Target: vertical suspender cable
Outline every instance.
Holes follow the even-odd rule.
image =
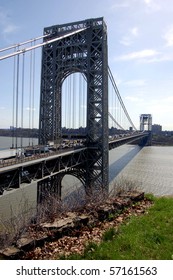
[[[31,49],[30,56],[30,79],[29,94],[29,146],[31,145],[30,141],[31,139],[30,140],[31,136],[31,130],[30,132],[31,128],[31,107],[32,91],[32,72],[33,58],[33,54]],[[32,42],[31,45],[32,47]]]
[[[82,126],[81,110],[81,106],[82,94],[82,76],[79,72],[79,94],[78,92],[79,96],[79,100],[78,115],[78,127]]]
[[[33,74],[32,83],[33,81],[32,90],[32,131],[34,128],[34,112],[35,108],[34,107],[35,91],[35,48],[33,51]],[[34,145],[33,140],[33,132],[32,135],[32,146]],[[35,45],[35,42],[34,43]]]
[[[65,127],[66,125],[66,96],[67,90],[66,85],[67,81],[66,79],[63,83],[63,89],[61,103],[62,101],[62,106],[61,106],[62,108],[61,113],[62,123],[62,127]]]
[[[69,103],[68,95],[68,91],[69,85],[68,87],[69,81],[68,77],[66,80],[66,90],[65,94],[66,98],[65,107],[65,126],[67,129],[68,125],[68,101]]]
[[[71,108],[72,104],[71,99],[73,98],[71,97],[72,91],[71,93],[72,85],[72,75],[70,75],[69,78],[70,78],[69,83],[69,92],[68,90],[69,94],[69,128],[73,127],[72,126],[72,112]]]
[[[71,125],[71,75],[67,77],[68,81],[67,88],[67,128],[69,129]]]
[[[16,84],[16,141],[15,145],[16,143],[16,149],[18,145],[17,141],[18,133],[18,107],[19,91],[19,55],[17,55],[17,69]]]
[[[67,78],[64,82],[64,89],[62,99],[62,107],[63,105],[62,111],[62,115],[63,121],[62,125],[65,127],[67,127],[66,120],[67,122],[67,110],[66,105],[67,107],[67,103],[68,95],[67,97],[68,93],[68,80]]]
[[[15,91],[16,75],[16,56],[14,56],[13,69],[13,102],[12,117],[12,148],[14,148],[14,137],[15,137],[14,133],[15,129],[14,131],[15,122],[14,124],[15,114]],[[16,48],[14,48],[14,51],[16,51]]]
[[[22,70],[22,89],[21,104],[21,127],[23,130],[23,118],[24,102],[24,78],[25,62],[25,53],[23,53],[23,57]],[[23,146],[23,138],[21,135],[21,149]]]
[[[114,115],[114,110],[115,112],[114,105],[114,100],[113,87],[111,87],[111,99],[112,113],[113,117]],[[114,123],[113,125],[113,119],[112,122],[111,126],[113,127]]]
[[[110,93],[109,80],[108,81],[108,109],[110,105],[109,99]],[[109,118],[108,120],[108,129],[109,127]]]
[[[117,121],[117,119],[118,105],[117,99],[117,95],[115,93],[115,115],[114,116]],[[118,130],[118,127],[117,128]]]
[[[86,121],[87,117],[87,81],[86,83],[84,79],[83,82],[83,125],[86,129],[87,123]],[[86,80],[86,77],[85,78]]]
[[[84,77],[83,82],[83,125],[85,128],[86,130],[87,122],[87,79],[85,75],[83,73],[83,79]]]
[[[73,74],[73,125],[72,126],[74,130],[75,120],[75,100],[76,102],[75,97],[75,74]]]
[[[82,77],[81,80],[81,125],[83,128],[84,124],[84,118],[83,120],[84,114],[84,109],[85,111],[84,106],[84,90],[83,83],[84,83],[83,79],[84,81],[83,76],[80,77]]]

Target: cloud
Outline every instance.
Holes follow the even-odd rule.
[[[163,37],[166,41],[166,46],[173,46],[173,25],[169,27],[166,32],[164,36]]]
[[[152,49],[147,49],[139,51],[135,52],[132,52],[125,55],[122,55],[114,59],[118,60],[122,60],[126,61],[131,60],[139,60],[153,57],[159,55],[157,54],[161,54],[157,51]]]
[[[9,16],[8,12],[0,7],[0,32],[4,35],[10,34],[16,31],[17,29],[18,31],[18,26],[14,24],[11,20],[10,16]]]
[[[155,105],[149,105],[148,107],[149,111],[151,111],[153,115],[156,115],[156,117],[159,113],[159,116],[164,115],[170,113],[172,113],[172,105],[170,104],[171,105],[167,104],[157,104]]]
[[[137,35],[138,37],[139,31],[138,27],[133,27],[131,30],[131,34],[136,37]]]
[[[125,46],[130,46],[132,43],[132,39],[131,39],[128,37],[125,36],[121,38],[123,39],[120,40],[120,44],[124,45]]]
[[[9,26],[8,24],[5,28],[4,26],[3,33],[6,34],[7,34],[15,32],[18,28],[16,25],[9,24]]]
[[[172,118],[172,113],[173,101],[173,97],[171,96],[167,96],[166,98],[152,99],[150,101],[147,106],[147,110],[152,113],[152,114],[154,117],[154,119],[158,119],[158,121],[156,122],[160,122],[162,118],[162,125],[164,125],[164,127],[168,126],[167,122]],[[173,125],[170,125],[169,128],[170,131],[170,127],[173,126]],[[169,115],[169,117],[167,120],[167,116]]]
[[[128,86],[135,87],[145,86],[146,84],[146,80],[141,79],[137,80],[130,80],[123,83]]]
[[[127,1],[122,2],[121,0],[121,3],[116,3],[111,6],[111,10],[124,8],[128,8],[130,5],[131,4]]]
[[[120,41],[121,44],[125,46],[128,46],[132,44],[135,36],[136,38],[139,34],[139,30],[138,27],[134,27],[130,29],[128,34],[125,36],[124,35]]]
[[[125,99],[133,102],[142,102],[145,100],[143,98],[131,96],[126,96]]]
[[[148,9],[149,12],[157,11],[161,10],[161,4],[158,4],[158,0],[143,0],[144,2],[144,3]]]
[[[173,96],[171,96],[167,97],[165,100],[164,98],[164,102],[172,102],[172,106],[173,104]]]
[[[151,5],[153,1],[154,0],[144,0],[144,3],[147,5]]]

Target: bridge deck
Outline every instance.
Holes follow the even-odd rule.
[[[46,161],[58,158],[59,157],[65,156],[83,151],[88,148],[80,148],[78,149],[69,149],[65,151],[63,150],[55,152],[43,154],[34,155],[30,157],[16,159],[6,160],[2,163],[0,165],[0,173],[7,172],[14,169],[20,168],[21,166],[24,167],[38,163],[42,162],[43,160]]]
[[[80,147],[76,149],[72,148],[65,149],[54,151],[55,152],[50,151],[45,153],[37,154],[28,157],[20,156],[18,159],[16,156],[18,149],[14,149],[14,150],[11,149],[0,151],[0,173],[3,172],[7,172],[11,170],[21,167],[22,165],[23,167],[35,164],[43,161],[43,159],[46,160],[51,160],[58,157],[76,153],[76,152],[80,152],[82,150],[87,149],[87,147]],[[148,133],[140,133],[136,134],[127,136],[125,135],[122,137],[114,138],[116,139],[111,139],[109,142],[109,150],[110,150],[126,143],[130,143],[141,138],[148,136]]]

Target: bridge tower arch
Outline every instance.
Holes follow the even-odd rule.
[[[86,148],[87,165],[82,169],[85,177],[85,185],[89,188],[108,188],[108,100],[108,65],[107,42],[107,29],[103,18],[97,18],[60,25],[56,25],[44,28],[44,35],[48,35],[44,40],[50,40],[61,36],[61,39],[53,42],[44,46],[42,50],[42,61],[41,84],[40,105],[39,128],[40,133],[39,138],[39,144],[45,145],[49,141],[53,141],[57,143],[61,140],[61,128],[62,123],[61,116],[62,90],[62,84],[66,77],[71,74],[76,72],[80,72],[86,77],[87,85],[87,131]],[[67,36],[69,32],[71,35]]]

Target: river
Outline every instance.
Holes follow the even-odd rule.
[[[0,136],[0,150],[6,149],[10,149],[11,146],[12,148],[12,144],[16,145],[15,142],[16,144],[16,138],[14,137],[15,138],[10,137],[6,137]],[[22,140],[22,144],[24,147],[29,146],[30,143],[33,143],[33,145],[37,145],[38,143],[38,139],[34,138],[24,138],[20,139],[22,138],[17,138],[17,144],[19,147],[21,143]]]
[[[137,187],[147,193],[152,193],[157,196],[169,195],[173,195],[173,147],[159,146],[146,146],[141,149],[138,145],[124,145],[110,152],[110,160],[109,173],[110,181],[117,182],[122,182],[124,181],[133,183]]]
[[[173,195],[173,147],[147,146],[142,148],[136,145],[124,145],[109,151],[109,173],[110,191],[114,185],[119,186],[130,182],[130,184],[147,193],[152,193],[157,196],[168,195]],[[36,203],[37,190],[36,186],[28,186],[26,185],[19,189],[4,193],[4,195],[0,196],[0,221],[5,220],[18,215],[24,207],[26,211],[31,208],[35,209]],[[68,189],[73,190],[72,185],[77,185],[78,183],[73,177],[65,176],[62,184]],[[0,141],[4,140],[6,144],[5,137],[0,137]],[[1,142],[0,149],[4,148]],[[5,148],[11,147],[5,144]]]

